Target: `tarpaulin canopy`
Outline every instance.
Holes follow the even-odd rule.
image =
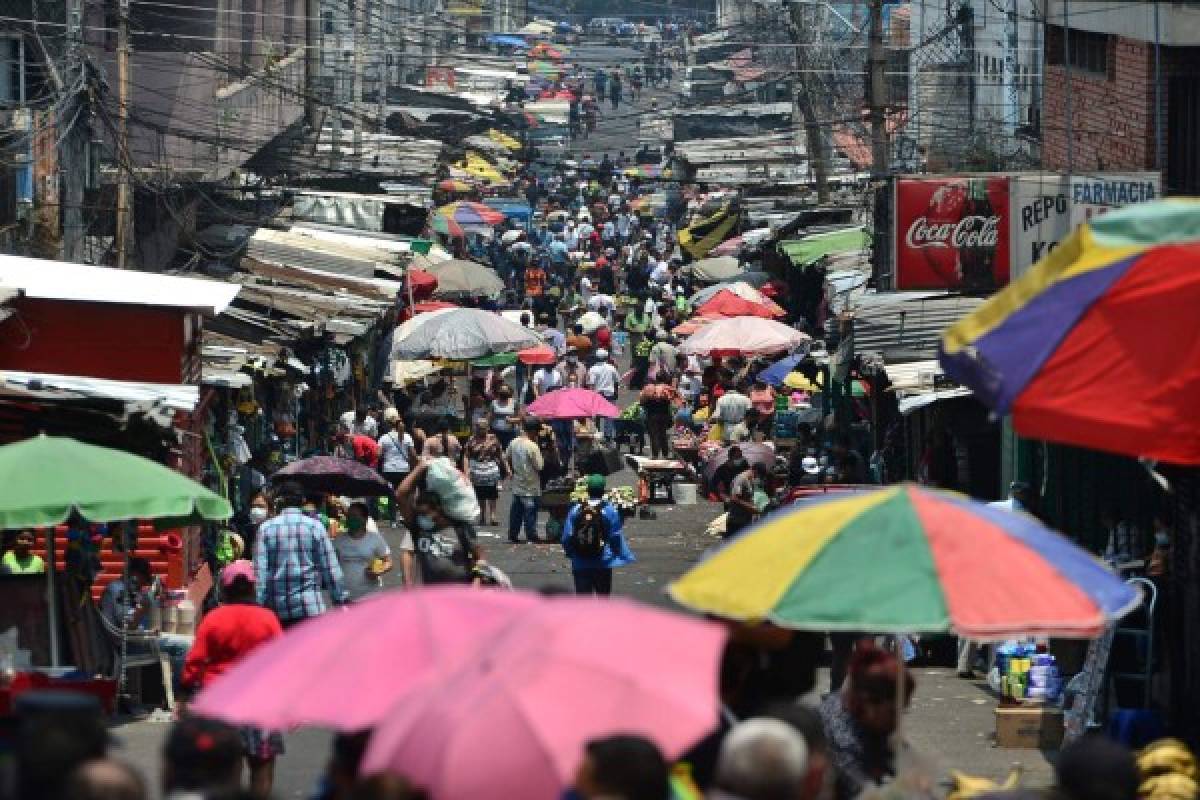
[[[706,282],[716,282],[727,281],[737,278],[745,272],[737,258],[729,256],[709,258],[701,259],[690,265],[691,272],[697,281]]]
[[[712,249],[726,238],[736,225],[739,216],[732,204],[727,203],[713,214],[695,222],[678,232],[678,245],[694,258],[703,258]]]
[[[783,241],[778,244],[779,250],[787,256],[795,266],[805,267],[816,262],[827,255],[862,250],[870,245],[870,234],[862,227],[853,227],[840,230],[812,234],[799,239]]]

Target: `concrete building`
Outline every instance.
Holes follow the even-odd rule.
[[[1131,169],[1155,169],[1163,171],[1165,191],[1176,194],[1200,193],[1200,7],[1193,3],[1152,3],[1118,6],[1093,0],[1049,0],[1046,44],[1046,73],[1043,116],[1043,154],[1045,167],[1077,172]]]
[[[925,154],[930,169],[960,169],[968,166],[986,150],[1001,162],[983,166],[997,167],[1036,163],[1043,49],[1038,0],[920,0],[911,3],[908,101],[910,122],[904,134],[912,146]]]

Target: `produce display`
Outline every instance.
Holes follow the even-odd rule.
[[[636,508],[637,502],[636,493],[634,487],[612,487],[606,491],[604,498],[614,505],[618,511],[631,512]],[[584,502],[588,497],[586,486],[588,477],[584,476],[578,479],[570,497],[571,502]]]
[[[638,420],[643,419],[645,415],[640,403],[634,402],[621,411],[618,419],[627,420]]]

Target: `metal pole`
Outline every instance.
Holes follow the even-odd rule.
[[[116,266],[123,269],[126,265],[128,240],[132,219],[131,163],[129,158],[128,121],[128,111],[130,87],[129,44],[128,18],[129,0],[121,0],[119,13],[117,54],[118,64],[118,121],[117,142],[119,167],[117,179],[116,220],[114,247],[116,254]]]
[[[306,122],[310,129],[315,131],[319,130],[319,108],[317,103],[320,64],[322,49],[321,45],[322,39],[320,12],[320,0],[306,0],[305,65],[305,110]]]
[[[362,104],[363,74],[365,51],[365,15],[367,0],[356,0],[355,5],[354,30],[354,47],[352,85],[353,121],[353,147],[355,168],[361,171],[363,158],[363,109]]]
[[[1155,141],[1155,169],[1161,173],[1163,169],[1163,163],[1162,152],[1163,148],[1162,131],[1162,100],[1161,49],[1159,15],[1159,2],[1155,0],[1153,4],[1154,26],[1154,77],[1155,83],[1154,98],[1155,106],[1154,119]]]
[[[1066,118],[1065,123],[1066,139],[1067,173],[1069,177],[1073,171],[1074,144],[1073,139],[1073,104],[1069,41],[1069,0],[1063,0],[1063,62],[1066,87],[1065,92],[1065,104]]]
[[[88,141],[85,104],[88,96],[86,92],[77,92],[63,106],[57,121],[62,128],[59,158],[63,209],[61,227],[62,259],[72,262],[82,262],[84,254],[84,235],[83,208],[85,175],[85,158]],[[73,89],[85,75],[82,56],[83,22],[83,0],[68,0],[66,12],[67,62],[63,77],[65,84]]]

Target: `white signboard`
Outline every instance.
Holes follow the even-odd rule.
[[[1067,176],[1055,173],[1037,174],[1018,174],[1010,176],[1010,270],[1012,279],[1017,278],[1043,257],[1078,225],[1108,210],[1161,197],[1161,182],[1159,172],[1134,172],[1130,173],[1101,173]]]

